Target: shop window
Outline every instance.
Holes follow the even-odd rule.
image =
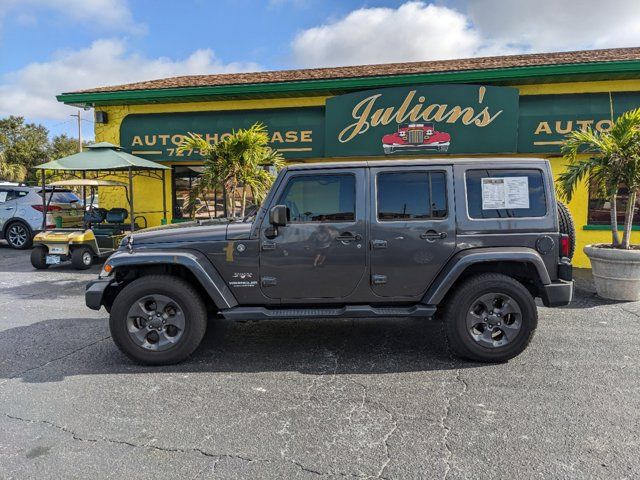
[[[342,175],[308,175],[293,177],[289,180],[285,189],[278,203],[285,205],[289,208],[291,222],[322,222],[353,221],[355,217],[355,177],[349,173]]]
[[[382,173],[377,176],[377,211],[378,219],[382,221],[405,220],[417,220],[433,218],[444,218],[447,214],[445,176],[443,172],[407,172],[405,173]]]
[[[469,217],[477,219],[512,218],[523,218],[542,217],[546,215],[547,209],[542,171],[534,169],[479,169],[466,171],[467,206]]]
[[[602,198],[598,194],[597,189],[590,185],[589,192],[588,215],[588,224],[593,225],[610,225],[611,204],[610,199]],[[621,186],[618,190],[617,203],[617,216],[618,224],[624,224],[625,218],[625,213],[628,201],[628,190],[625,186]],[[640,225],[640,200],[637,200],[634,208],[633,225]]]
[[[200,194],[195,197],[193,203],[189,202],[190,193],[197,187],[202,173],[203,167],[195,166],[175,166],[173,172],[173,215],[175,219],[187,218],[206,219],[225,215],[224,214],[223,196],[221,191],[207,191]]]

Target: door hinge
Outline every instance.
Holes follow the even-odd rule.
[[[387,283],[387,277],[388,276],[384,275],[375,274],[371,276],[371,281],[373,285],[383,285]]]
[[[267,276],[263,276],[262,278],[261,276],[261,286],[266,287],[277,286],[277,279],[274,277]]]

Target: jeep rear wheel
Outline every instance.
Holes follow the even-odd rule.
[[[449,347],[455,355],[480,362],[503,362],[515,357],[527,347],[537,327],[537,310],[534,299],[526,288],[516,280],[503,274],[481,274],[468,279],[458,286],[448,299],[445,309],[445,330]]]
[[[564,203],[557,201],[557,206],[559,225],[559,232],[568,236],[569,238],[569,256],[570,260],[574,255],[576,243],[576,237],[575,224],[571,214],[568,208]]]
[[[123,353],[136,362],[148,365],[164,365],[177,363],[185,359],[197,348],[205,334],[207,318],[205,306],[200,296],[191,285],[179,278],[167,275],[143,276],[125,287],[117,296],[112,306],[110,316],[110,330],[115,343]]]

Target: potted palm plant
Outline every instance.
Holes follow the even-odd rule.
[[[587,245],[583,250],[591,262],[593,276],[598,295],[609,299],[631,301],[640,300],[640,246],[631,244],[631,233],[636,205],[637,194],[640,189],[640,108],[623,113],[613,124],[609,131],[599,132],[589,129],[569,133],[563,142],[562,151],[569,163],[565,171],[559,175],[558,184],[560,195],[570,201],[577,186],[586,179],[591,187],[602,197],[608,199],[611,206],[611,243]],[[618,224],[618,204],[620,187],[626,189],[628,193],[625,209],[623,231],[621,241]]]

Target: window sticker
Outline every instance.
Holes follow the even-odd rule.
[[[7,199],[8,192],[4,191],[0,191],[0,203],[2,203],[6,202],[6,197]]]
[[[502,209],[506,208],[505,189],[505,185],[504,178],[481,178],[482,186],[482,210],[498,209]]]
[[[528,177],[504,177],[502,178],[482,178],[482,210],[501,209],[529,209],[529,194]]]
[[[505,178],[505,185],[506,207],[508,209],[529,209],[529,192],[528,177],[511,177]]]

